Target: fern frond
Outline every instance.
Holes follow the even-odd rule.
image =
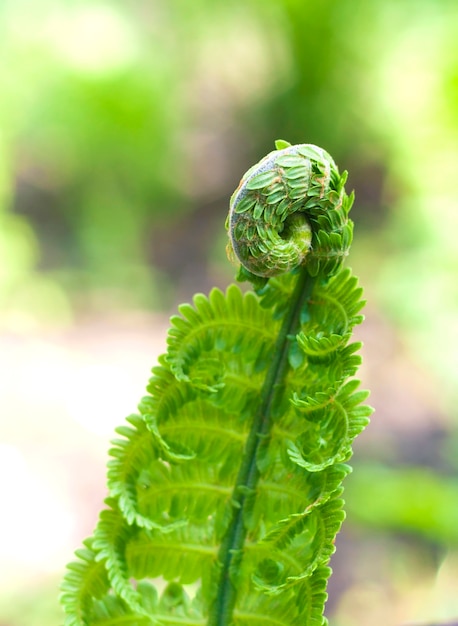
[[[201,294],[194,296],[194,307],[182,304],[179,309],[181,315],[172,317],[171,321],[172,325],[168,338],[168,352],[167,359],[177,380],[189,382],[194,386],[210,393],[217,393],[223,384],[227,368],[221,367],[221,353],[243,354],[246,360],[251,354],[258,365],[268,359],[273,347],[274,325],[268,313],[259,307],[258,301],[250,291],[243,296],[237,285],[230,285],[225,296],[219,289],[213,289],[208,298]]]
[[[158,622],[147,617],[133,613],[130,608],[123,601],[116,597],[111,595],[107,595],[104,600],[98,601],[94,603],[90,619],[87,623],[96,626],[117,626],[121,624],[128,626],[156,626]]]
[[[110,586],[106,569],[104,563],[96,559],[96,553],[93,548],[93,539],[89,538],[83,542],[84,548],[78,550],[74,553],[78,560],[68,564],[66,573],[61,586],[61,603],[66,614],[65,626],[87,626],[90,622],[91,609],[94,601],[103,597],[107,592]]]
[[[318,566],[311,575],[294,586],[283,590],[277,596],[258,592],[253,587],[252,591],[245,593],[234,611],[234,624],[241,626],[296,626],[327,626],[327,620],[323,616],[323,607],[327,597],[326,590],[327,583],[331,570],[325,566]]]
[[[270,527],[278,520],[285,519],[291,514],[291,510],[298,511],[308,510],[319,502],[324,503],[340,488],[343,480],[350,470],[349,466],[342,464],[337,464],[327,467],[325,471],[317,472],[306,471],[299,465],[292,462],[288,457],[268,465],[265,472],[261,470],[261,477],[259,481],[256,500],[252,513],[252,519],[246,522],[250,529],[255,528],[262,523],[264,528]]]
[[[334,550],[333,540],[339,530],[344,517],[342,509],[343,500],[334,498],[321,505],[315,504],[302,513],[292,515],[276,524],[262,540],[255,546],[247,546],[245,561],[246,566],[253,572],[252,577],[256,589],[271,595],[275,595],[285,590],[308,578],[318,566],[327,564]]]
[[[158,457],[158,449],[143,419],[135,414],[126,419],[134,427],[122,426],[116,429],[117,433],[124,438],[112,440],[113,447],[108,451],[112,458],[108,463],[107,482],[111,497],[118,499],[118,504],[128,524],[133,524],[150,529],[159,528],[165,531],[173,529],[176,524],[166,514],[166,510],[156,509],[157,513],[154,517],[151,511],[146,512],[138,502],[147,487],[148,477],[148,469]]]
[[[334,540],[343,520],[342,482],[348,473],[353,440],[367,424],[371,410],[363,404],[367,395],[353,378],[360,363],[359,343],[351,343],[352,328],[362,321],[362,291],[350,270],[340,269],[352,240],[353,226],[348,214],[354,198],[343,190],[347,174],[341,174],[326,151],[308,144],[293,146],[281,141],[278,148],[247,173],[231,200],[229,250],[240,257],[239,279],[250,280],[255,291],[244,293],[236,286],[195,295],[193,303],[180,306],[167,337],[167,350],[154,368],[138,413],[116,430],[108,465],[108,498],[92,537],[77,554],[78,560],[69,565],[61,590],[67,626],[301,626],[326,626],[323,614]]]

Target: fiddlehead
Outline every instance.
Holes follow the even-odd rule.
[[[237,286],[195,297],[193,305],[183,305],[171,322],[167,353],[159,360],[137,414],[116,431],[122,437],[114,441],[108,473],[109,496],[92,538],[86,542],[64,580],[62,601],[67,614],[66,626],[110,626],[118,623],[167,626],[322,626],[330,556],[343,518],[341,492],[354,437],[366,426],[371,409],[361,404],[367,395],[353,378],[359,365],[358,344],[349,343],[353,326],[361,322],[362,293],[350,271],[339,269],[352,239],[352,224],[347,215],[353,199],[344,192],[345,174],[341,176],[330,156],[316,146],[279,143],[277,149],[246,174],[232,199],[229,218],[230,248],[241,259],[240,279],[251,279],[256,291],[243,294]]]
[[[230,210],[227,225],[230,238],[229,253],[233,252],[245,269],[256,276],[269,277],[284,273],[306,264],[309,274],[315,277],[318,273],[329,274],[335,272],[348,252],[352,240],[353,224],[347,217],[353,201],[353,194],[347,197],[344,188],[347,177],[346,171],[341,176],[331,156],[321,148],[310,144],[291,145],[281,141],[277,143],[278,149],[270,153],[244,175],[230,202]]]

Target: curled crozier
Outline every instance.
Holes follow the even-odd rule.
[[[237,285],[195,296],[192,304],[182,305],[171,321],[166,352],[155,367],[138,411],[119,428],[108,461],[108,496],[93,535],[76,554],[77,560],[70,564],[61,589],[66,617],[65,626],[113,626],[120,623],[142,626],[323,626],[329,563],[343,518],[342,483],[348,472],[353,440],[367,424],[371,409],[363,404],[367,394],[358,390],[359,343],[352,343],[352,328],[362,321],[362,291],[350,270],[341,268],[352,240],[352,223],[347,216],[354,196],[344,193],[345,180],[326,151],[308,144],[293,146],[283,143],[246,174],[231,199],[228,223],[231,253],[241,262],[240,278],[252,280],[254,290],[243,293]]]
[[[346,171],[341,176],[330,155],[322,149],[311,144],[302,144],[275,149],[245,174],[230,201],[230,210],[227,225],[230,239],[229,256],[235,256],[246,270],[257,276],[269,277],[284,273],[301,266],[306,266],[311,275],[315,277],[319,273],[330,274],[336,271],[347,254],[352,241],[353,223],[347,217],[353,201],[353,195],[347,196],[344,187],[347,177]]]

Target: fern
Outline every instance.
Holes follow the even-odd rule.
[[[340,175],[331,157],[317,146],[277,143],[277,148],[245,175],[232,198],[228,223],[230,256],[240,259],[239,280],[250,280],[254,289],[244,294],[237,285],[195,296],[193,305],[182,305],[171,321],[167,351],[154,369],[138,413],[117,430],[108,465],[108,497],[93,535],[76,554],[79,560],[70,564],[62,586],[66,626],[230,626],[323,626],[329,563],[343,518],[342,481],[349,471],[352,441],[366,426],[371,410],[363,404],[368,393],[358,390],[359,343],[351,343],[352,328],[361,322],[362,291],[350,270],[341,268],[352,240],[352,223],[347,216],[354,198],[344,193],[346,174]]]

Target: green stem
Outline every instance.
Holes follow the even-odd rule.
[[[271,365],[267,372],[262,389],[258,410],[254,417],[251,429],[246,444],[232,498],[232,518],[219,552],[220,574],[216,591],[216,598],[209,617],[208,626],[228,626],[232,620],[232,615],[236,600],[237,589],[232,580],[234,574],[241,563],[247,530],[243,521],[248,497],[251,507],[259,478],[259,472],[256,461],[259,448],[269,435],[272,423],[271,414],[273,403],[282,385],[287,370],[290,336],[296,334],[299,326],[300,313],[304,304],[309,298],[316,280],[304,269],[299,275],[291,300],[291,305],[280,329],[275,346]]]

